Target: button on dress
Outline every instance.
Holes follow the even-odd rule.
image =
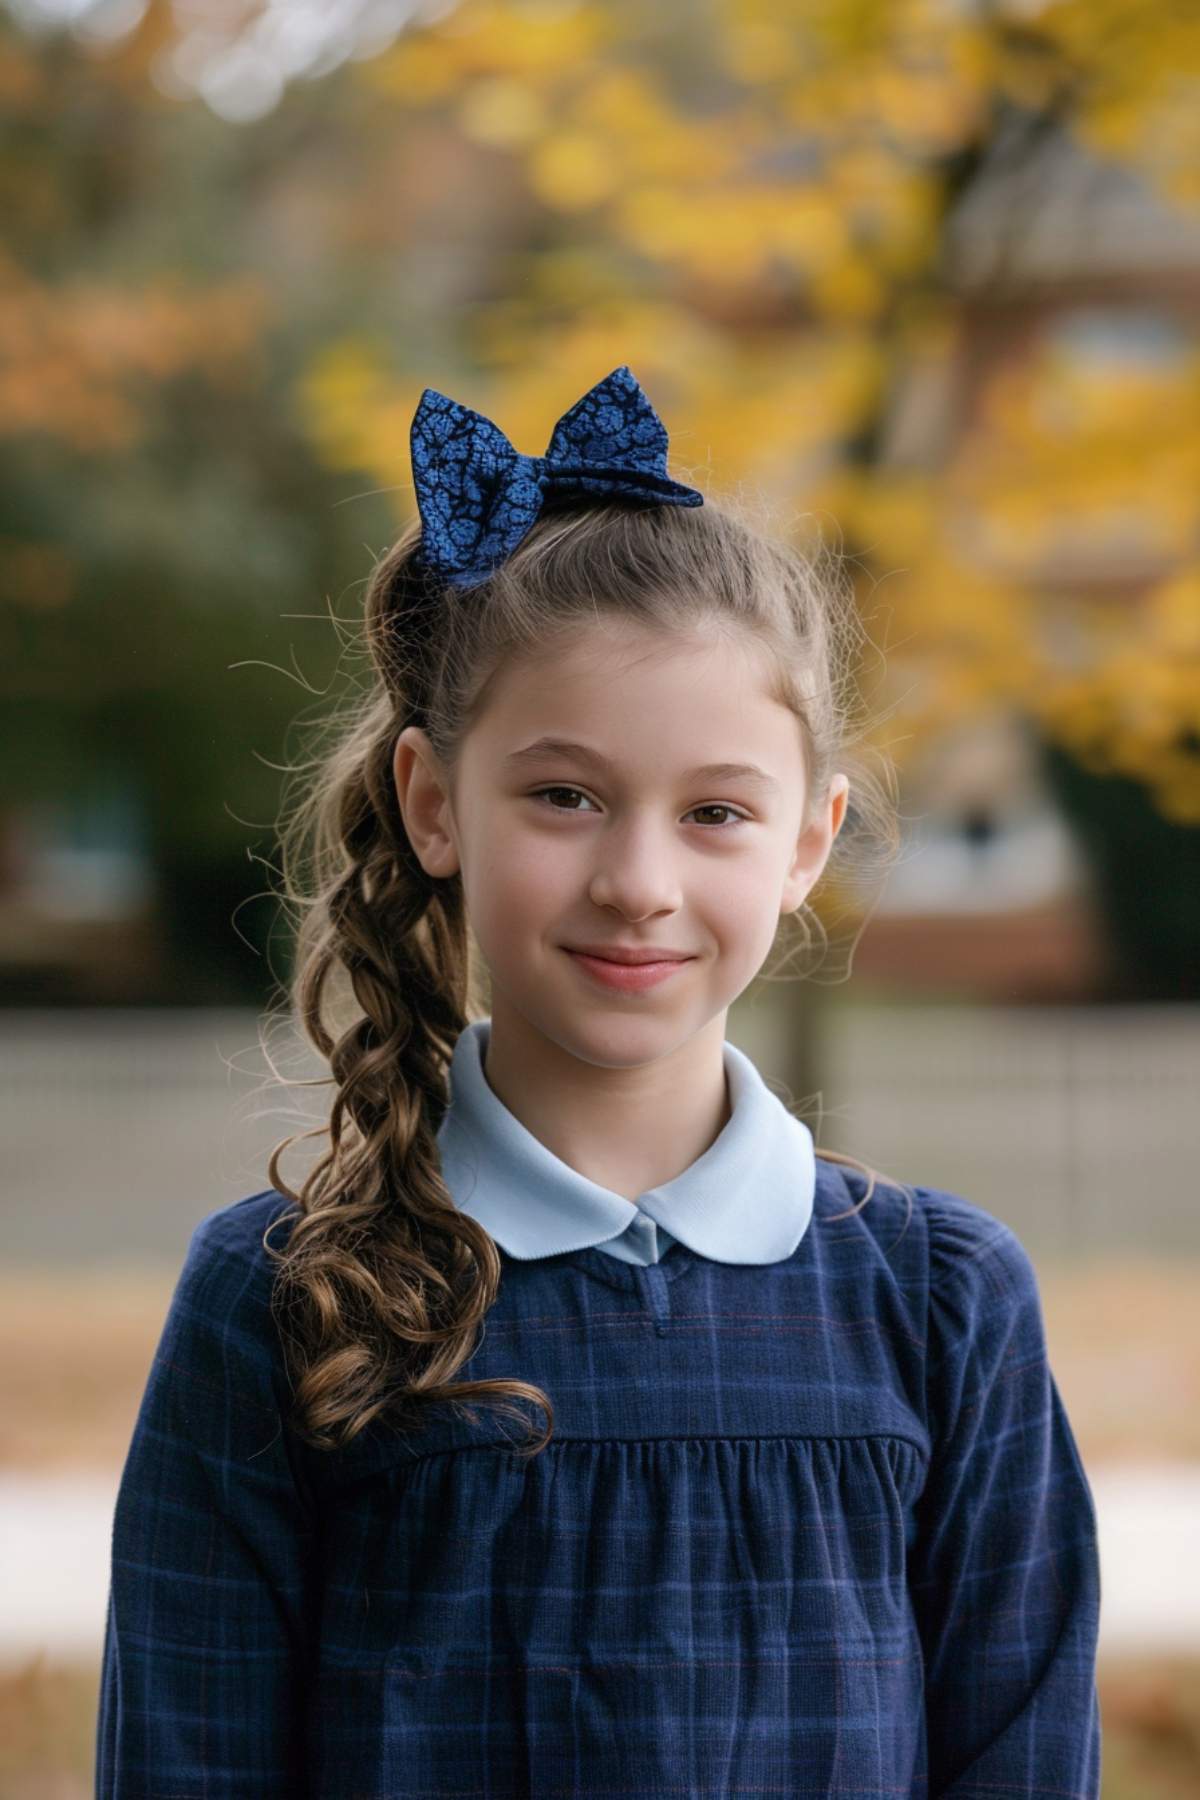
[[[118,1492],[97,1738],[97,1796],[317,1796],[324,1800],[383,1800],[383,1796],[955,1796],[1099,1796],[1100,1732],[1094,1670],[1100,1604],[1096,1520],[1090,1487],[1048,1362],[1036,1276],[1025,1248],[1001,1220],[944,1189],[874,1187],[858,1171],[811,1154],[811,1139],[742,1054],[724,1045],[732,1114],[722,1133],[685,1175],[633,1203],[582,1181],[480,1088],[488,1022],[476,1020],[458,1041],[440,1142],[449,1190],[497,1238],[503,1277],[474,1352],[455,1379],[517,1377],[545,1390],[555,1409],[551,1444],[527,1461],[519,1422],[488,1405],[432,1408],[406,1433],[378,1419],[341,1452],[315,1453],[291,1433],[262,1232],[283,1243],[294,1209],[273,1189],[213,1212],[194,1231],[154,1360]]]

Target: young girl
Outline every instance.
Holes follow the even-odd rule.
[[[1005,1223],[951,1192],[899,1187],[814,1140],[725,1033],[727,1013],[821,877],[847,812],[843,646],[854,635],[842,583],[667,475],[667,434],[628,367],[620,366],[564,414],[543,457],[524,456],[483,416],[427,388],[411,428],[419,519],[375,569],[366,621],[377,681],[320,770],[300,826],[312,835],[315,882],[300,931],[293,1000],[336,1085],[326,1150],[297,1194],[270,1163],[271,1188],[210,1214],[194,1231],[143,1398],[117,1501],[98,1731],[97,1796],[248,1797],[797,1796],[1097,1797],[1100,1773],[1097,1531],[1092,1496],[1048,1361],[1031,1258]],[[486,965],[491,1000],[480,1007],[472,944]]]

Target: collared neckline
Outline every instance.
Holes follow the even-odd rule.
[[[813,1215],[817,1161],[811,1132],[767,1086],[753,1060],[726,1039],[722,1048],[732,1114],[710,1147],[680,1175],[631,1201],[580,1174],[556,1155],[517,1119],[487,1082],[484,1067],[492,1020],[470,1021],[456,1042],[449,1071],[450,1103],[437,1134],[443,1176],[458,1208],[477,1220],[508,1255],[523,1261],[594,1248],[646,1227],[647,1220],[694,1253],[727,1264],[767,1264],[789,1257],[803,1238]]]

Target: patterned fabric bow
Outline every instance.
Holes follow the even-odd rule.
[[[631,501],[698,506],[704,495],[671,479],[666,471],[667,432],[628,366],[620,365],[578,400],[557,422],[544,457],[520,454],[501,430],[483,415],[431,388],[424,389],[411,425],[411,458],[422,531],[418,546],[420,558],[438,577],[455,586],[468,586],[484,579],[511,554],[534,523],[549,495],[614,497]]]

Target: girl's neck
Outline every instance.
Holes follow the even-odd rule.
[[[704,1031],[656,1060],[633,1067],[603,1066],[568,1051],[520,1018],[492,1013],[483,1070],[491,1090],[522,1125],[563,1162],[590,1181],[631,1201],[681,1175],[710,1147],[732,1116],[724,1060],[724,1016],[714,1019]]]

